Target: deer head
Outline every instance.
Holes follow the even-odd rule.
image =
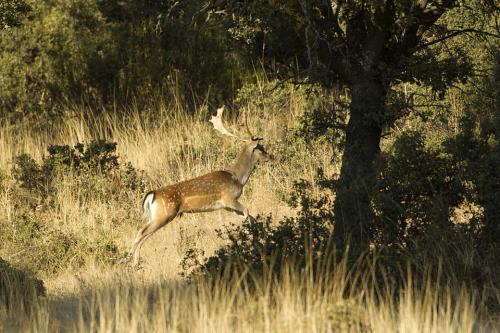
[[[243,148],[230,169],[230,170],[242,185],[245,185],[249,178],[257,163],[262,162],[266,162],[272,159],[272,155],[268,154],[265,149],[260,143],[264,139],[256,136],[250,131],[248,124],[248,119],[245,117],[245,126],[247,133],[247,137],[238,136],[232,133],[223,125],[222,118],[224,107],[222,107],[217,110],[217,114],[210,119],[210,121],[213,125],[215,130],[226,136],[232,137],[244,142]]]

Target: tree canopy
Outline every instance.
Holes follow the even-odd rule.
[[[489,1],[468,2],[453,0],[364,1],[353,0],[335,1],[313,0],[278,1],[256,0],[252,1],[220,1],[215,6],[229,17],[233,35],[248,46],[253,53],[271,61],[278,75],[294,79],[298,82],[316,82],[327,88],[339,84],[349,88],[350,95],[349,120],[347,127],[341,174],[336,187],[335,220],[335,243],[342,250],[349,241],[356,249],[355,254],[368,247],[370,235],[370,224],[373,219],[371,203],[376,177],[376,162],[383,130],[391,126],[402,114],[409,101],[396,87],[401,83],[413,83],[430,86],[433,90],[442,93],[455,82],[465,81],[471,72],[472,66],[463,52],[442,47],[447,40],[465,33],[488,34],[484,25],[491,20],[462,19],[457,22],[453,15],[465,16],[469,11],[489,17],[499,10]]]
[[[3,29],[17,26],[21,24],[22,16],[30,10],[30,6],[23,0],[3,0],[0,4],[0,30]]]

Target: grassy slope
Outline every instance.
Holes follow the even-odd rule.
[[[49,298],[40,302],[30,315],[22,311],[0,312],[0,329],[48,332],[61,331],[137,332],[150,331],[221,332],[225,331],[310,332],[343,331],[357,332],[367,327],[376,332],[470,332],[484,329],[486,324],[481,315],[481,310],[470,293],[437,291],[430,285],[421,291],[408,286],[397,305],[388,296],[376,301],[376,291],[366,285],[346,294],[346,279],[354,277],[340,267],[335,274],[328,274],[325,281],[312,281],[306,272],[291,272],[280,282],[257,278],[257,292],[247,292],[249,287],[239,281],[197,282],[189,286],[178,277],[179,263],[188,248],[199,247],[209,254],[221,244],[214,230],[227,223],[238,223],[239,217],[227,212],[215,212],[206,214],[185,215],[160,231],[143,246],[143,270],[137,271],[121,266],[98,266],[90,260],[82,269],[44,276]],[[189,178],[228,165],[238,151],[238,144],[215,134],[202,116],[188,117],[173,109],[161,109],[157,118],[150,119],[137,110],[131,110],[125,120],[114,116],[74,116],[70,111],[63,122],[35,127],[27,125],[16,128],[0,128],[0,169],[9,170],[13,156],[26,152],[40,160],[50,144],[72,144],[103,138],[118,142],[118,153],[123,161],[130,161],[135,168],[143,170],[151,188]],[[282,154],[274,163],[259,167],[251,180],[241,201],[250,208],[251,214],[270,213],[277,217],[294,214],[283,201],[297,177],[312,180],[317,167],[324,167],[328,173],[336,171],[330,164],[330,148],[320,143],[306,150],[286,138],[287,130],[294,126],[294,118],[306,108],[300,98],[292,99],[286,116],[280,109],[249,110],[251,126],[266,138],[268,150]],[[99,200],[89,200],[83,204],[78,203],[77,194],[69,176],[60,186],[55,208],[51,211],[51,227],[92,238],[103,232],[112,234],[120,248],[125,249],[133,239],[141,224],[120,223],[124,213],[119,203],[107,204]],[[0,222],[10,221],[17,211],[11,202],[12,190],[6,189],[0,193]],[[25,253],[19,255],[0,252],[8,261],[21,262]],[[139,214],[139,201],[142,194],[137,193],[137,218]],[[368,277],[362,277],[360,281],[369,281]]]

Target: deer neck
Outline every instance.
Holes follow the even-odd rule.
[[[247,151],[242,151],[230,169],[230,170],[240,183],[243,187],[245,185],[249,178],[255,167],[256,162],[252,162],[251,155],[246,152]]]

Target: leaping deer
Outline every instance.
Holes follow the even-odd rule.
[[[262,138],[256,137],[251,133],[246,122],[246,127],[249,137],[245,138],[233,134],[226,129],[222,122],[223,107],[217,110],[217,115],[212,117],[210,121],[215,129],[222,134],[238,139],[244,142],[243,148],[233,164],[229,169],[216,171],[191,179],[148,192],[145,196],[142,203],[144,213],[148,218],[148,222],[138,233],[129,252],[121,262],[129,261],[133,256],[133,265],[137,266],[139,262],[139,251],[146,240],[158,230],[170,222],[176,217],[186,213],[208,212],[220,209],[225,209],[236,213],[246,219],[249,215],[248,209],[243,206],[238,200],[242,193],[244,187],[257,163],[269,161],[273,157],[268,154],[260,143]]]

